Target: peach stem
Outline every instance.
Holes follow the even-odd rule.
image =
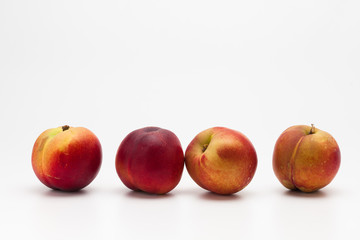
[[[64,125],[63,127],[62,125],[62,130],[65,131],[69,129],[70,127],[68,125]]]
[[[206,148],[207,150],[208,144],[204,144],[203,147],[202,152],[205,152]]]
[[[311,134],[315,133],[315,129],[314,124],[311,124],[311,128],[310,133]]]

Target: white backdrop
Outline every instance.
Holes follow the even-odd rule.
[[[0,175],[2,190],[0,201],[0,239],[7,239],[176,239],[330,239],[359,238],[360,195],[357,189],[360,179],[359,147],[360,33],[360,3],[356,1],[220,1],[190,0],[88,1],[2,0],[0,4]],[[120,181],[115,172],[115,153],[122,139],[131,131],[146,126],[157,126],[171,130],[178,136],[185,150],[187,145],[198,132],[213,126],[224,126],[241,131],[252,141],[258,153],[258,167],[253,180],[244,190],[231,196],[220,196],[208,193],[195,184],[185,170],[181,182],[171,193],[164,196],[154,196],[130,191]],[[31,149],[41,131],[66,124],[87,127],[97,135],[103,146],[103,163],[99,175],[89,187],[77,193],[63,193],[49,190],[39,182],[31,168]],[[311,123],[333,135],[341,147],[342,161],[338,175],[329,186],[313,194],[303,194],[287,191],[277,180],[272,169],[272,152],[276,140],[283,130],[293,125]]]

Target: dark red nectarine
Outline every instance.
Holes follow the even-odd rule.
[[[130,189],[143,191],[148,193],[159,194],[164,194],[172,190],[179,182],[181,178],[184,165],[184,154],[179,139],[171,131],[155,127],[148,127],[136,130],[127,135],[120,145],[116,155],[116,168],[118,175],[124,184]]]

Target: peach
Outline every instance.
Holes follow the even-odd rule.
[[[201,187],[212,192],[219,194],[232,194],[241,190],[250,183],[255,173],[257,165],[257,156],[254,147],[248,138],[240,132],[222,127],[214,127],[201,132],[194,138],[188,146],[185,153],[185,164],[188,171],[193,180]]]
[[[102,153],[100,142],[96,136],[88,129],[81,127],[71,127],[65,126],[46,130],[38,137],[34,145],[32,153],[32,166],[36,175],[41,182],[48,187],[53,189],[67,191],[74,191],[79,190],[91,183],[98,173],[101,165]]]
[[[286,188],[294,190],[300,190],[304,192],[313,192],[328,185],[335,176],[338,171],[340,164],[340,152],[338,144],[332,136],[328,133],[315,128],[314,126],[299,125],[297,126],[293,126],[287,129],[281,134],[276,143],[273,155],[273,169],[277,178]]]
[[[121,143],[117,151],[115,164],[118,175],[121,180],[129,189],[141,191],[154,194],[164,194],[175,188],[179,182],[181,178],[184,166],[184,154],[179,140],[174,133],[168,130],[155,127],[146,127],[129,133]]]

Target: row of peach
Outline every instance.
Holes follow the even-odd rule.
[[[164,194],[174,189],[181,179],[184,163],[190,176],[200,187],[218,194],[232,194],[241,190],[249,184],[255,173],[257,165],[257,157],[255,149],[249,139],[240,132],[222,127],[214,127],[201,132],[191,141],[184,154],[179,140],[175,134],[168,130],[155,127],[147,127],[130,132],[121,143],[116,154],[116,170],[121,180],[128,188],[154,194]],[[50,188],[65,191],[76,191],[83,188],[92,182],[100,170],[102,159],[102,149],[98,138],[88,129],[81,127],[70,127],[66,126],[46,130],[37,139],[34,145],[32,155],[32,164],[34,172],[41,182]],[[335,139],[328,133],[312,126],[299,125],[288,128],[281,134],[276,143],[273,155],[273,167],[275,174],[279,180],[286,188],[308,192],[313,192],[329,184],[335,176],[340,166],[340,151]]]

